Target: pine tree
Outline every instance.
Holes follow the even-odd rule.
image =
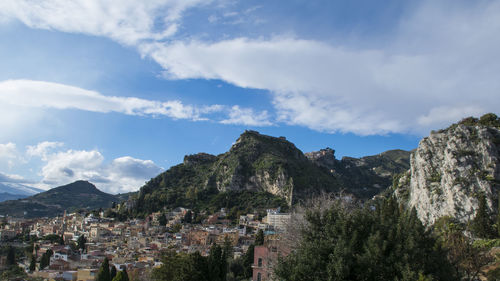
[[[425,228],[419,220],[415,211],[403,211],[394,199],[387,199],[377,203],[373,206],[360,207],[340,201],[332,202],[332,206],[327,209],[309,209],[305,214],[306,223],[302,232],[302,237],[295,251],[280,261],[275,268],[275,272],[279,280],[415,280],[421,279],[426,280],[458,280],[450,263],[446,258],[446,254],[438,245],[436,240]]]
[[[111,281],[110,273],[109,268],[109,262],[107,257],[106,257],[103,262],[100,268],[97,276],[95,280],[98,281]]]

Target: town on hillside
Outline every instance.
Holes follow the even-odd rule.
[[[2,248],[25,249],[23,254],[16,253],[15,262],[32,278],[46,280],[89,281],[96,280],[99,268],[105,259],[118,270],[126,270],[130,280],[147,280],[152,270],[162,265],[161,257],[165,250],[174,250],[178,253],[193,253],[197,252],[206,257],[213,245],[230,245],[234,260],[241,257],[246,253],[251,245],[254,252],[251,276],[252,280],[267,280],[273,277],[272,264],[277,261],[278,255],[285,255],[288,251],[280,241],[280,237],[286,230],[291,218],[290,213],[281,213],[280,208],[269,209],[263,214],[253,213],[240,216],[238,222],[228,219],[226,209],[222,208],[218,212],[208,215],[201,221],[195,223],[192,210],[180,207],[166,213],[158,212],[150,214],[144,219],[132,219],[121,221],[106,216],[105,212],[79,213],[69,213],[59,217],[30,219],[7,217],[1,217],[0,237]],[[7,267],[8,259],[2,256],[0,261],[1,267]]]

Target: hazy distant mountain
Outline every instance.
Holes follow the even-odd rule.
[[[0,183],[0,202],[2,202],[8,200],[13,200],[27,197],[45,191],[40,189],[32,187],[17,183],[10,183],[2,182],[4,183]]]
[[[26,198],[15,200],[6,201],[0,203],[0,215],[6,215],[31,217],[55,216],[63,213],[64,210],[73,211],[79,209],[85,209],[89,210],[101,208],[106,208],[111,206],[113,202],[120,201],[113,195],[105,193],[99,190],[92,184],[86,181],[77,181],[67,185],[54,188]]]
[[[17,183],[11,183],[1,182],[0,185],[0,193],[7,193],[21,195],[31,196],[44,191],[44,190],[25,185]]]

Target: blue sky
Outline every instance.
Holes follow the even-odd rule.
[[[500,1],[351,1],[309,1],[161,0],[151,1],[45,0],[39,1],[8,0],[0,2],[0,112],[0,182],[25,184],[46,189],[80,179],[90,180],[103,190],[114,193],[137,190],[145,181],[171,166],[181,162],[184,155],[200,152],[224,153],[246,128],[275,136],[285,136],[304,152],[333,147],[338,157],[373,155],[389,149],[413,149],[431,129],[439,129],[468,116],[498,111],[500,104],[500,38]]]

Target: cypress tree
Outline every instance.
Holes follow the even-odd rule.
[[[258,246],[260,246],[264,244],[264,234],[262,229],[259,229],[256,235],[255,241],[255,245]]]
[[[7,256],[6,265],[11,266],[16,264],[15,255],[15,249],[11,246],[9,246],[8,249]]]
[[[32,273],[36,268],[36,257],[33,255],[31,255],[31,259],[29,267],[29,269]]]
[[[129,281],[128,277],[128,273],[127,275],[126,270],[122,270],[124,271],[119,271],[116,275],[112,280],[113,281]]]
[[[221,281],[225,280],[225,270],[222,270],[223,266],[223,262],[225,264],[222,260],[224,257],[222,252],[222,248],[218,245],[217,244],[213,244],[210,250],[210,252],[208,257],[209,279],[209,280],[214,281]]]
[[[110,278],[112,281],[117,274],[117,271],[115,266],[113,265],[111,265],[110,276]]]
[[[110,273],[109,268],[109,262],[106,256],[99,270],[98,274],[96,278],[96,281],[111,281]]]
[[[249,278],[252,276],[253,272],[252,266],[254,261],[254,244],[251,244],[243,257],[244,275],[245,278]]]
[[[487,206],[485,194],[481,192],[478,196],[478,209],[476,215],[472,221],[471,228],[475,235],[482,238],[492,238],[494,233],[493,228],[493,223]]]

